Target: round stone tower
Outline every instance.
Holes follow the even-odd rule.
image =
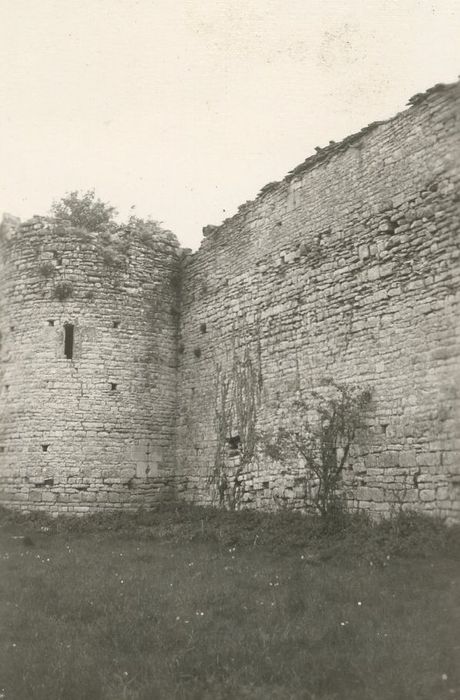
[[[11,217],[5,217],[0,232],[0,501],[6,506],[62,512],[81,512],[104,508],[135,508],[163,497],[172,487],[176,376],[179,246],[173,234],[155,228],[124,228],[110,234],[91,233],[39,217],[21,225]]]

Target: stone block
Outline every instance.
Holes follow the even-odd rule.
[[[441,452],[420,452],[416,454],[416,464],[419,466],[426,467],[435,466],[439,466],[441,462]]]
[[[380,277],[382,278],[391,275],[394,269],[394,263],[390,262],[389,262],[380,266]]]
[[[402,468],[408,468],[415,467],[417,462],[416,461],[416,454],[415,450],[410,450],[408,451],[402,451],[399,456],[399,463]]]
[[[361,244],[358,249],[358,253],[359,259],[364,260],[368,258],[370,254],[369,250],[369,246],[366,244]]]
[[[361,487],[357,487],[355,493],[355,497],[360,501],[372,502],[370,501],[381,502],[383,499],[383,494],[381,489],[377,488]]]
[[[380,276],[379,266],[374,266],[367,271],[368,280],[371,281],[376,281]]]

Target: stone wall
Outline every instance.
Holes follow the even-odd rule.
[[[101,508],[138,507],[172,492],[171,474],[174,463],[174,435],[178,293],[177,281],[178,243],[170,233],[120,230],[112,235],[90,233],[38,218],[20,226],[6,220],[0,234],[0,487],[2,504],[13,507],[79,513]]]
[[[0,502],[15,508],[82,513],[101,508],[134,508],[177,495],[202,504],[228,497],[234,485],[239,506],[269,508],[304,506],[305,474],[299,461],[280,463],[252,449],[256,432],[271,435],[293,418],[291,402],[324,385],[326,378],[372,390],[372,403],[347,461],[343,492],[351,507],[382,513],[410,507],[460,521],[460,432],[459,249],[460,85],[437,86],[411,99],[412,107],[387,122],[373,124],[338,144],[331,143],[292,171],[283,181],[267,185],[256,199],[241,206],[237,214],[218,227],[205,226],[202,247],[193,255],[181,252],[173,235],[159,230],[120,229],[110,234],[92,234],[38,216],[22,226],[11,216],[0,229]],[[216,468],[228,476],[227,491],[217,489]]]
[[[201,250],[185,259],[179,359],[179,398],[177,432],[177,474],[187,479],[187,499],[205,503],[217,497],[208,480],[223,451],[222,442],[226,442],[225,464],[230,476],[238,466],[237,434],[243,429],[237,420],[222,434],[218,407],[230,399],[224,388],[235,369],[250,368],[256,378],[257,430],[274,431],[285,417],[291,399],[321,384],[323,376],[372,388],[373,401],[366,427],[349,459],[345,476],[350,505],[378,512],[410,507],[456,519],[460,517],[459,334],[459,120],[460,86],[439,86],[412,99],[412,107],[387,122],[373,124],[342,142],[319,150],[280,182],[266,186],[255,201],[249,202],[219,227],[206,227]],[[297,464],[280,465],[265,458],[254,461],[241,476],[243,505],[269,508],[283,506],[300,507],[303,498],[302,471]]]

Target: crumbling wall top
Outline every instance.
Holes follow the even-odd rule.
[[[280,189],[306,172],[324,164],[328,162],[334,157],[352,148],[357,148],[365,136],[382,126],[389,125],[395,121],[431,99],[437,100],[441,94],[460,89],[460,80],[449,84],[439,83],[422,93],[417,93],[408,100],[408,108],[385,120],[375,121],[362,128],[361,130],[350,135],[338,142],[332,141],[325,147],[316,146],[314,154],[308,157],[301,163],[292,169],[282,180],[271,182],[262,187],[255,199],[247,201],[240,205],[236,214],[226,219],[219,225],[208,225],[203,228],[203,237],[202,245],[206,245],[222,228],[237,217],[243,216],[258,202]]]
[[[73,235],[78,234],[83,242],[118,248],[123,252],[127,242],[135,238],[139,239],[146,246],[158,251],[173,252],[178,252],[180,245],[178,240],[174,233],[150,222],[146,222],[141,225],[133,226],[129,225],[109,226],[106,230],[93,232],[87,230],[83,228],[72,226],[71,221],[58,219],[52,217],[35,215],[31,218],[23,222],[17,217],[4,213],[0,228],[0,235],[9,240],[15,236],[41,230],[51,233],[57,237],[66,236],[71,230]]]

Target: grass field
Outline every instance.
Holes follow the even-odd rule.
[[[458,554],[458,532],[445,530],[440,524],[408,516],[377,527],[362,519],[352,520],[338,532],[294,515],[234,514],[185,508],[136,515],[61,521],[3,515],[0,533],[0,697],[8,700],[175,699],[218,700],[222,698],[333,700],[430,700],[460,698],[460,562]]]

